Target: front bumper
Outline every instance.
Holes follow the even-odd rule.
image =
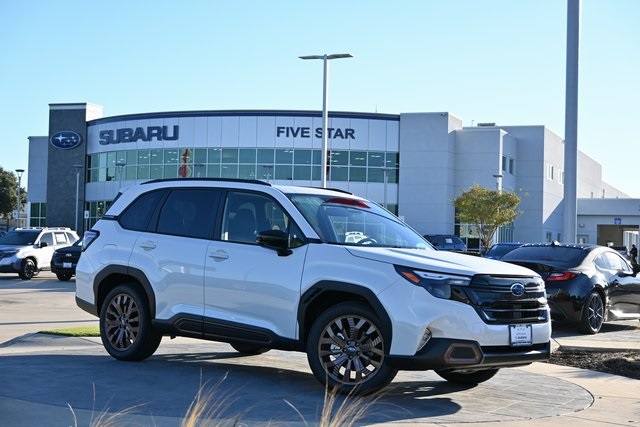
[[[527,365],[533,362],[549,360],[551,353],[551,343],[549,342],[520,347],[502,346],[481,346],[477,341],[440,338],[432,338],[415,356],[388,356],[386,361],[389,365],[401,370],[461,370],[511,367]]]
[[[51,266],[51,271],[56,274],[70,274],[75,275],[77,262],[69,262],[65,261],[64,263],[60,261],[52,261]],[[65,267],[64,264],[67,263],[71,265],[70,267]]]
[[[0,259],[0,273],[16,273],[21,271],[21,267],[22,259],[19,259],[15,256],[10,256]]]

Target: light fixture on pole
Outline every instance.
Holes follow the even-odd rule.
[[[317,55],[301,56],[298,58],[305,60],[318,59],[322,59],[324,64],[323,81],[323,113],[322,117],[323,121],[322,137],[321,182],[321,187],[326,188],[327,184],[327,165],[328,143],[327,126],[328,128],[328,74],[329,70],[328,65],[329,60],[345,58],[353,58],[351,54],[346,53],[344,54],[331,54]]]
[[[16,214],[17,222],[17,227],[20,227],[21,217],[21,177],[24,172],[24,169],[16,169],[15,171],[17,174],[18,178],[17,199],[17,216]]]
[[[122,177],[124,172],[124,168],[126,165],[126,163],[124,162],[116,162],[115,165],[117,168],[118,188],[119,190],[121,186]]]
[[[74,215],[75,227],[74,229],[77,233],[78,229],[78,223],[79,201],[79,179],[80,171],[82,170],[83,166],[84,165],[78,164],[74,164],[73,167],[75,168],[76,172],[76,185],[75,208],[75,213]]]

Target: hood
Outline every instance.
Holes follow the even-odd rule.
[[[21,249],[27,247],[29,247],[29,245],[0,245],[0,251],[12,251]]]
[[[517,265],[506,263],[501,261],[488,259],[476,256],[445,251],[412,249],[384,248],[376,247],[348,247],[347,249],[353,256],[391,264],[426,270],[459,275],[472,276],[478,274],[518,276],[534,276],[538,274],[533,271]]]

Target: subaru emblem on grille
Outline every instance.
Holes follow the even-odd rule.
[[[525,287],[522,283],[516,282],[511,285],[511,293],[515,296],[521,296],[525,294]]]

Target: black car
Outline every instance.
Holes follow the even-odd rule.
[[[497,243],[491,246],[484,256],[484,257],[492,259],[501,259],[505,255],[515,249],[523,245],[523,243],[509,242],[500,242],[502,243]]]
[[[62,281],[69,281],[76,272],[76,266],[80,257],[82,249],[82,239],[76,241],[73,245],[57,249],[53,254],[51,261],[51,271],[56,274],[57,278]]]
[[[603,246],[583,244],[562,244],[555,242],[547,244],[526,244],[506,254],[500,260],[527,267],[539,273],[544,280],[551,314],[553,320],[575,323],[579,331],[588,334],[597,334],[604,321],[640,319],[640,279],[637,268],[635,269],[615,250]]]
[[[428,234],[423,236],[436,248],[439,250],[452,251],[460,251],[464,252],[467,251],[467,247],[463,241],[458,236],[452,235],[432,235]]]

